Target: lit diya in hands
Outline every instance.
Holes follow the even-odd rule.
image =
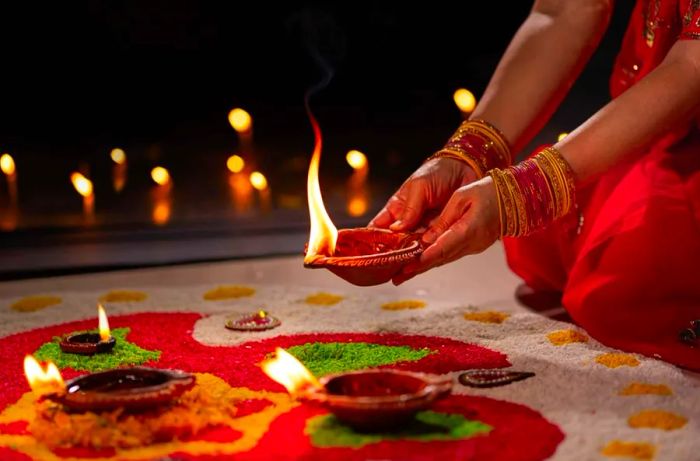
[[[32,391],[42,400],[46,399],[63,405],[70,411],[82,412],[89,411],[94,412],[121,409],[128,411],[140,411],[169,403],[194,386],[195,378],[190,374],[175,370],[165,370],[143,367],[122,368],[80,376],[65,383],[56,365],[49,361],[45,369],[29,354],[24,361],[25,375]]]
[[[303,364],[285,350],[277,348],[275,357],[264,361],[261,365],[264,372],[271,378],[285,387],[289,393],[303,401],[322,406],[334,414],[339,420],[360,431],[379,431],[395,429],[410,422],[418,411],[426,409],[435,401],[448,395],[452,388],[452,379],[448,377],[389,369],[373,369],[330,375],[317,380]]]
[[[111,334],[106,314],[104,308],[98,304],[98,333],[90,332],[80,332],[67,335],[63,337],[59,343],[62,352],[86,355],[92,355],[96,353],[103,353],[112,351],[116,343],[116,339]]]
[[[314,130],[315,140],[314,149],[308,173],[307,188],[311,227],[309,239],[305,253],[304,266],[308,268],[325,268],[347,281],[358,286],[368,286],[381,284],[387,282],[400,271],[405,264],[419,257],[423,250],[420,234],[411,233],[394,233],[383,229],[365,228],[342,229],[338,231],[329,216],[323,203],[318,176],[322,144],[322,139],[319,125],[307,105],[307,111]]]

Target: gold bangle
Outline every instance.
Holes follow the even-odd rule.
[[[483,169],[478,163],[475,159],[465,152],[459,150],[453,149],[441,149],[441,150],[432,155],[425,160],[425,162],[438,158],[451,158],[462,161],[472,168],[475,172],[479,180],[484,177]]]
[[[485,120],[481,119],[470,119],[462,124],[465,125],[470,122],[474,126],[483,128],[485,132],[489,134],[491,139],[500,145],[502,151],[506,156],[507,164],[512,164],[512,157],[509,144],[504,134],[497,127]]]
[[[513,236],[520,236],[528,233],[526,204],[525,206],[524,196],[511,170],[504,170],[504,179],[509,190],[510,190],[516,212],[516,227]]]

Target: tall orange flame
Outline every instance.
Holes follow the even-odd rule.
[[[327,212],[324,205],[320,188],[319,179],[319,169],[322,146],[322,137],[319,124],[307,105],[307,113],[313,128],[315,141],[313,153],[308,172],[307,186],[307,190],[310,218],[310,233],[307,251],[304,260],[305,264],[311,262],[319,255],[331,256],[335,251],[338,232]]]

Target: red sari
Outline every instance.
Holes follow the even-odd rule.
[[[695,370],[700,370],[700,340],[693,342],[681,341],[678,336],[696,320],[700,320],[700,131],[693,122],[675,130],[649,147],[648,152],[634,162],[618,166],[604,175],[593,185],[578,191],[579,206],[584,219],[582,228],[577,230],[576,217],[565,218],[546,229],[528,237],[504,240],[509,266],[534,290],[563,292],[563,304],[574,321],[606,345],[659,358]],[[700,0],[638,0],[610,81],[612,97],[618,96],[655,68],[677,40],[700,39]]]

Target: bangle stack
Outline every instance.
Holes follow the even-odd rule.
[[[501,236],[516,237],[526,235],[546,227],[555,220],[566,215],[576,204],[573,172],[559,151],[552,146],[542,150],[534,157],[506,169],[494,168],[487,173],[492,177],[496,190],[501,228]]]
[[[442,157],[454,158],[468,164],[476,173],[479,179],[484,177],[486,173],[494,168],[505,168],[509,166],[512,160],[509,145],[502,133],[496,127],[483,120],[476,119],[465,121],[448,141],[444,148],[429,157],[426,161]]]

